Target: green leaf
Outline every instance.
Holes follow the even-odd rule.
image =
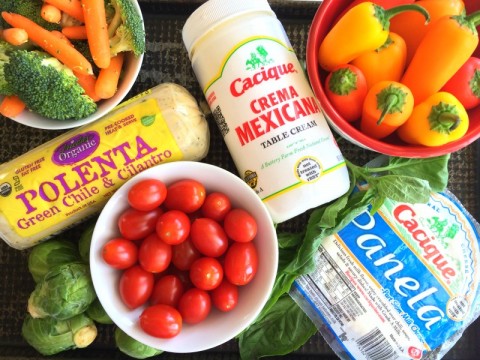
[[[400,202],[415,203],[425,203],[429,201],[431,190],[428,181],[422,179],[409,176],[397,175],[386,175],[380,177],[372,178],[370,181],[370,185],[375,187],[379,196],[391,199],[392,200]]]
[[[391,174],[409,176],[422,179],[428,181],[433,192],[438,192],[443,191],[447,186],[449,178],[448,169],[448,163],[450,158],[449,154],[443,156],[428,158],[415,159],[392,157],[390,158],[388,168]]]
[[[278,243],[279,248],[284,249],[286,249],[298,246],[302,242],[303,238],[303,234],[301,233],[277,233]]]
[[[304,312],[294,301],[288,294],[284,294],[276,303],[262,320],[256,323],[239,336],[239,343],[240,355],[242,359],[256,359],[266,356],[284,355],[296,350],[306,343],[305,342],[317,332],[317,328]]]
[[[141,122],[143,126],[149,126],[153,124],[155,120],[156,116],[154,115],[149,115],[141,118]]]

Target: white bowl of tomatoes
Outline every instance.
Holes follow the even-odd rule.
[[[90,253],[90,264],[93,281],[99,300],[114,323],[130,336],[149,346],[169,352],[184,353],[202,351],[219,345],[233,338],[255,320],[268,299],[274,284],[278,262],[278,244],[273,222],[265,206],[252,189],[237,176],[216,166],[199,162],[181,161],[158,165],[140,173],[128,181],[111,197],[98,218],[92,238]]]

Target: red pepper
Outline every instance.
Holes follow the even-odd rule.
[[[470,57],[465,63],[452,77],[443,87],[442,91],[448,92],[455,96],[466,109],[471,109],[480,104],[480,58],[474,57]]]
[[[327,76],[325,84],[325,92],[327,97],[338,113],[340,115],[347,121],[352,122],[359,119],[362,113],[363,102],[367,93],[367,83],[364,75],[359,68],[350,64],[345,64],[336,67]]]

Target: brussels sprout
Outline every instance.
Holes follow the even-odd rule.
[[[41,319],[36,319],[27,314],[22,325],[22,335],[26,341],[42,355],[53,355],[65,350],[76,348],[82,348],[91,344],[97,336],[97,329],[92,319],[83,314],[78,315],[66,320],[59,320],[49,317]]]
[[[115,336],[115,342],[120,351],[129,356],[138,359],[144,359],[158,355],[164,352],[144,344],[134,339],[117,327],[114,334]]]
[[[41,318],[49,316],[62,320],[79,314],[85,311],[96,298],[96,296],[90,274],[88,265],[81,263],[69,263],[55,266],[44,276],[43,280],[36,285],[35,289],[31,294],[28,301],[28,312],[35,318]]]
[[[98,298],[88,307],[87,311],[86,309],[86,314],[96,322],[102,324],[113,324],[113,322],[103,307]]]
[[[89,223],[81,235],[78,244],[78,248],[80,255],[81,258],[84,262],[89,263],[89,258],[90,248],[92,237],[96,222],[95,221],[90,223]]]
[[[44,276],[50,269],[56,265],[79,261],[80,257],[78,250],[75,243],[71,241],[55,238],[39,244],[34,247],[30,253],[28,259],[28,268],[35,282],[37,283],[42,280]]]

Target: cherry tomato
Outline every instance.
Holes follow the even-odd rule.
[[[102,256],[105,262],[112,267],[118,269],[126,269],[132,266],[137,262],[138,258],[138,249],[135,243],[129,240],[122,238],[113,238],[104,245],[102,249]]]
[[[202,321],[207,317],[210,312],[211,308],[211,300],[210,295],[205,291],[197,288],[193,288],[186,291],[181,297],[178,305],[178,309],[185,323],[194,324],[198,323]]]
[[[216,308],[224,312],[232,311],[236,306],[238,302],[238,287],[230,282],[224,278],[220,285],[216,288],[212,290],[211,294],[211,298],[212,302]]]
[[[177,210],[171,210],[166,212],[159,216],[156,226],[156,232],[159,238],[165,242],[171,245],[176,245],[181,243],[186,240],[190,232],[190,219],[184,212]]]
[[[235,241],[242,242],[247,242],[252,241],[255,237],[257,233],[257,225],[256,221],[250,213],[243,209],[237,208],[231,210],[225,217],[223,226],[228,237]]]
[[[140,316],[140,327],[149,335],[160,338],[172,338],[179,334],[182,328],[182,317],[177,309],[169,305],[161,304],[150,306],[145,309]]]
[[[138,256],[140,265],[147,271],[154,273],[158,273],[166,270],[169,266],[171,261],[172,255],[172,247],[168,244],[163,241],[154,233],[152,233],[143,240],[140,246]]]
[[[139,265],[135,265],[127,269],[123,272],[120,278],[119,287],[120,296],[125,305],[130,309],[134,309],[144,304],[150,298],[154,284],[154,275],[151,273],[145,270]]]
[[[190,270],[191,265],[194,261],[202,256],[201,254],[193,244],[190,238],[186,238],[188,239],[179,244],[172,247],[172,262],[174,266],[180,270]]]
[[[184,292],[184,287],[181,279],[177,276],[169,274],[170,275],[165,275],[158,279],[155,283],[152,294],[150,298],[150,304],[154,305],[157,304],[164,304],[176,307],[181,297]]]
[[[129,208],[121,214],[118,220],[118,225],[121,235],[125,238],[131,240],[139,240],[144,238],[155,231],[156,223],[158,218],[163,211],[159,208],[146,212],[137,210],[133,208]]]
[[[224,272],[222,266],[218,260],[214,258],[210,257],[203,257],[194,261],[190,269],[190,278],[194,286],[200,289],[205,290],[211,290],[217,287],[221,282],[224,276]]]
[[[203,255],[211,257],[217,257],[223,255],[227,249],[229,241],[227,235],[221,225],[214,220],[207,218],[197,218],[192,224],[190,233],[191,239],[194,245]]]
[[[230,211],[231,207],[231,203],[229,197],[223,193],[217,192],[212,192],[206,196],[204,204],[202,206],[201,211],[204,217],[210,218],[220,223],[224,219],[226,214]]]
[[[161,181],[156,179],[146,179],[140,181],[132,186],[128,193],[128,202],[130,206],[138,210],[145,211],[149,211],[154,209],[158,207],[162,204],[166,197],[167,192],[167,188],[165,184]]]
[[[253,242],[235,242],[230,245],[225,257],[224,268],[226,278],[233,284],[241,286],[250,282],[254,277],[258,268],[258,257],[256,248]]]
[[[167,195],[164,204],[167,209],[178,210],[188,213],[192,213],[200,209],[203,204],[206,197],[206,191],[204,186],[199,181],[188,179],[184,179],[175,182],[168,186],[167,191]]]

